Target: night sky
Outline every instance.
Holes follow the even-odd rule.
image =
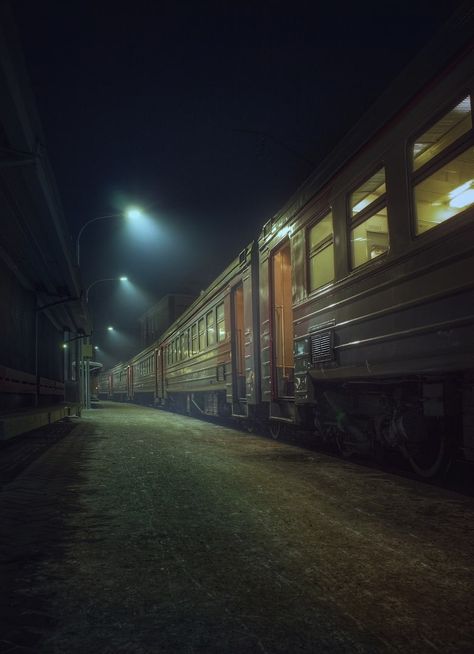
[[[82,241],[82,274],[85,287],[96,279],[126,274],[132,282],[126,286],[111,282],[96,285],[89,294],[97,340],[113,359],[123,354],[111,335],[100,331],[109,323],[130,336],[140,314],[168,292],[199,292],[258,234],[262,225],[279,209],[319,162],[460,4],[425,1],[350,4],[307,2],[113,2],[16,0],[13,11],[66,215],[73,236],[87,220],[135,205],[147,210],[148,220],[133,226],[118,218],[97,222],[86,230]]]

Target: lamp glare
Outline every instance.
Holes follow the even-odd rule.
[[[136,219],[140,217],[141,217],[142,213],[140,209],[136,208],[131,208],[127,210],[126,214],[128,218],[132,219]]]

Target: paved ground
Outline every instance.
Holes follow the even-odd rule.
[[[474,500],[448,491],[238,431],[150,409],[104,403],[101,408],[86,413],[77,428],[54,445],[0,493],[2,595],[0,609],[0,653],[206,653],[473,652],[474,637],[473,558]]]

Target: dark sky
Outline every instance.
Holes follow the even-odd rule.
[[[309,161],[318,162],[447,19],[459,2],[346,3],[290,2],[155,2],[16,0],[14,12],[67,219],[74,235],[86,220],[136,205],[146,209],[154,225],[137,225],[135,229],[116,218],[96,223],[85,230],[82,242],[82,272],[85,286],[100,278],[128,274],[134,290],[111,282],[98,285],[90,292],[95,326],[100,331],[108,321],[127,332],[136,324],[136,318],[164,293],[198,291],[206,286],[240,250],[258,234],[262,224],[278,210],[313,169]]]

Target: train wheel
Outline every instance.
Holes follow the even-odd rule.
[[[269,426],[269,430],[270,434],[273,439],[278,440],[281,434],[282,428],[282,424],[279,422],[274,421],[270,421]]]
[[[449,450],[446,437],[441,428],[428,436],[430,437],[419,442],[407,452],[407,457],[411,466],[415,473],[424,478],[432,478],[444,472],[447,468],[449,461]]]

